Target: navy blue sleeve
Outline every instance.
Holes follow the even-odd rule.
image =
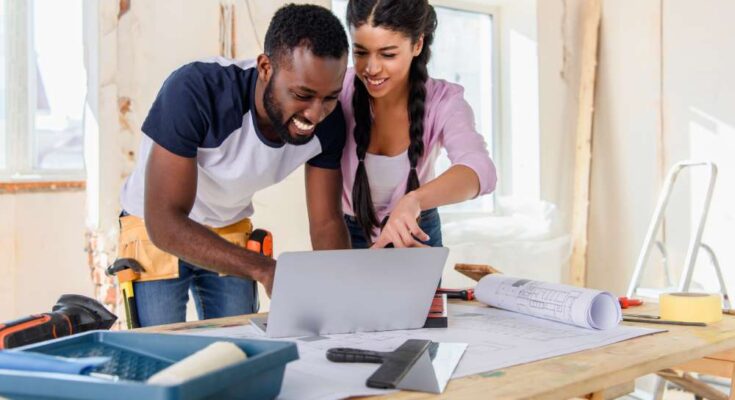
[[[321,144],[322,152],[308,161],[307,163],[312,166],[329,169],[337,169],[339,168],[346,137],[346,125],[341,105],[338,103],[333,112],[316,127],[315,135]]]
[[[183,66],[174,72],[167,78],[159,92],[142,126],[142,131],[158,144],[173,153],[183,157],[191,158],[196,156],[198,147],[200,147],[208,132],[212,105],[208,100],[206,84],[202,75],[193,63]]]

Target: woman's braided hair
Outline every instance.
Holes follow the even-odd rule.
[[[357,28],[368,22],[375,27],[381,27],[405,34],[415,44],[423,35],[423,45],[421,53],[413,58],[409,72],[409,96],[407,106],[410,125],[409,129],[410,143],[407,153],[410,164],[410,170],[407,182],[406,193],[417,189],[420,185],[416,167],[424,152],[423,134],[426,91],[426,83],[428,76],[427,66],[431,53],[430,47],[433,41],[437,22],[435,11],[427,0],[350,0],[347,7],[347,21],[350,26]],[[356,76],[354,80],[354,92],[352,100],[355,122],[354,136],[357,156],[359,161],[352,193],[352,203],[356,218],[363,230],[368,243],[375,228],[380,226],[373,205],[368,178],[364,163],[364,159],[369,145],[372,121],[370,109],[370,96],[361,80]]]

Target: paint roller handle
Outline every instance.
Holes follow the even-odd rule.
[[[386,353],[381,352],[349,348],[332,348],[327,351],[326,356],[328,360],[335,362],[360,363],[383,363]]]

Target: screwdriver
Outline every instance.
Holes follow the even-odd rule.
[[[474,289],[470,288],[466,289],[456,289],[438,288],[436,293],[441,294],[446,294],[448,298],[460,299],[464,300],[469,301],[474,299]]]

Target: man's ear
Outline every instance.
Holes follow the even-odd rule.
[[[257,58],[257,64],[258,76],[262,81],[266,83],[270,80],[273,73],[273,66],[271,60],[269,56],[265,54],[260,54]]]
[[[424,36],[422,33],[419,38],[414,45],[413,50],[413,57],[417,56],[422,53],[421,52],[423,48],[424,40]]]

